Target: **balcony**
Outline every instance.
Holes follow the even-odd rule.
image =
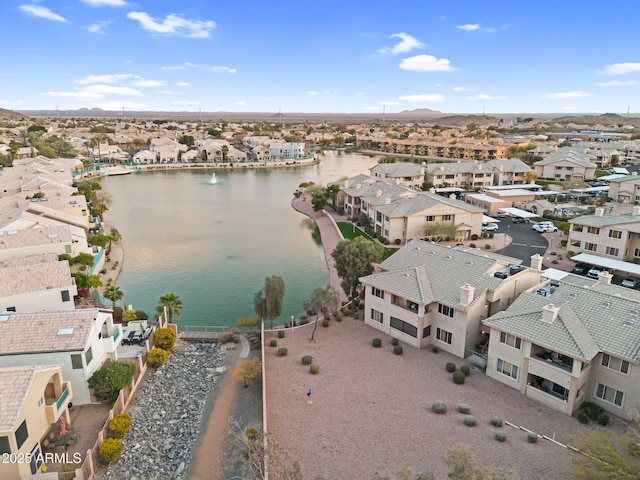
[[[417,314],[419,313],[419,305],[406,299],[401,298],[394,295],[391,300],[391,304],[399,307],[403,309],[411,312]]]
[[[564,372],[572,373],[573,369],[573,358],[564,356],[556,352],[549,350],[538,349],[534,345],[532,348],[531,357],[543,362],[548,365],[566,371]]]
[[[65,382],[63,385],[64,389],[58,397],[45,397],[45,412],[48,424],[52,424],[56,422],[65,408],[72,399],[73,397],[71,386],[69,382]]]

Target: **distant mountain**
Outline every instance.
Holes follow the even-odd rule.
[[[24,115],[10,110],[0,108],[0,119],[3,120],[19,120],[28,118]]]
[[[573,123],[579,125],[629,125],[640,126],[640,117],[628,117],[612,113],[606,113],[599,115],[579,115],[558,117],[554,119],[555,122],[562,123]]]
[[[440,111],[434,110],[427,108],[419,108],[421,109],[405,110],[401,111],[393,115],[438,115],[443,113]]]
[[[481,126],[494,124],[497,125],[500,123],[500,119],[496,117],[483,115],[450,115],[446,116],[437,118],[438,124],[445,125],[453,125],[458,126],[462,125],[467,126],[470,124],[482,125]]]

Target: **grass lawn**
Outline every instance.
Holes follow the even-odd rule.
[[[377,241],[366,234],[356,226],[354,229],[354,224],[348,222],[337,222],[338,226],[341,232],[343,237],[346,239],[352,240],[359,236],[362,236],[371,241]],[[397,248],[389,248],[383,246],[384,248],[381,260],[379,261],[381,262],[385,260],[390,256],[397,251]]]

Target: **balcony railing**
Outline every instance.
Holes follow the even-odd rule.
[[[540,353],[542,354],[532,354],[531,356],[549,365],[563,370],[567,372],[571,373],[573,369],[573,359],[569,357],[568,361],[549,358],[547,354]]]
[[[61,395],[56,401],[56,407],[58,410],[62,409],[65,404],[66,401],[69,396],[69,388],[67,387],[66,386]]]

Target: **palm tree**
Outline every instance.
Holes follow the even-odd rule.
[[[121,289],[117,286],[113,285],[110,285],[105,288],[104,297],[112,302],[112,308],[114,308],[116,303],[124,298],[124,294]]]
[[[160,297],[158,309],[159,311],[166,307],[168,312],[169,317],[168,319],[169,323],[173,323],[173,315],[180,316],[182,308],[184,307],[183,303],[179,296],[172,293],[166,293]]]
[[[230,148],[226,145],[224,145],[221,147],[222,157],[222,161],[225,162],[227,161],[227,157],[229,149]]]

